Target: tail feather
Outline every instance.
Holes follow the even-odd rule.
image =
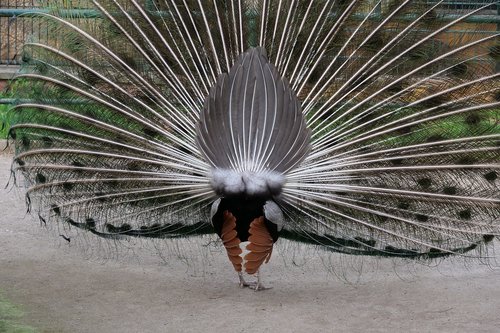
[[[25,65],[12,86],[20,101],[12,110],[10,137],[17,144],[13,170],[24,177],[30,202],[47,223],[57,221],[104,236],[176,237],[207,233],[210,228],[208,214],[210,203],[223,193],[214,186],[214,178],[228,178],[220,184],[232,187],[235,171],[242,183],[253,177],[252,191],[266,190],[286,213],[282,236],[338,252],[423,258],[457,254],[476,249],[500,234],[500,134],[498,52],[500,34],[472,20],[499,4],[493,0],[451,16],[445,1],[299,1],[295,0],[223,2],[179,1],[95,0],[92,5],[100,14],[99,20],[82,17],[62,18],[56,12],[40,15],[40,28],[48,32],[24,45]],[[270,114],[247,107],[244,101],[255,92],[243,85],[245,75],[259,66],[269,71],[255,78],[257,92],[277,90],[265,103],[261,94],[253,99],[260,106],[277,105]],[[238,105],[247,113],[224,118],[221,109]],[[239,174],[246,160],[258,161],[246,174]]]
[[[309,151],[310,132],[302,116],[299,102],[286,81],[282,80],[273,65],[268,62],[265,52],[261,49],[251,49],[241,55],[228,74],[222,74],[206,99],[204,108],[201,113],[197,129],[197,143],[206,158],[214,169],[235,170],[243,175],[249,172],[257,175],[270,172],[285,174],[301,162]],[[261,192],[249,190],[248,187],[256,187],[249,184],[241,184],[240,192],[256,194]],[[228,194],[227,185],[220,185],[214,176],[215,188],[222,188],[221,193]],[[257,176],[249,176],[245,182],[253,182]],[[269,191],[264,187],[264,192]]]

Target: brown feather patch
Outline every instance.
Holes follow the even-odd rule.
[[[222,227],[221,238],[226,249],[229,259],[238,273],[242,271],[242,260],[241,256],[242,251],[240,247],[241,240],[237,237],[236,226],[236,219],[233,214],[228,211],[224,211],[223,216],[223,223]]]
[[[250,225],[249,233],[250,235],[248,239],[250,243],[245,248],[251,252],[245,255],[245,263],[244,265],[246,273],[251,274],[255,274],[263,263],[265,260],[266,264],[270,259],[273,246],[273,240],[264,223],[264,217],[260,217],[253,220]]]

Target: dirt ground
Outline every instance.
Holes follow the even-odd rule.
[[[10,155],[2,154],[0,161],[0,292],[25,310],[24,324],[36,327],[42,332],[404,332],[498,332],[500,325],[500,270],[476,264],[463,264],[461,260],[447,260],[437,265],[424,265],[393,260],[331,256],[332,264],[343,268],[338,271],[351,277],[349,284],[328,272],[315,251],[293,247],[283,241],[264,271],[265,282],[274,288],[260,293],[238,288],[235,275],[220,247],[208,246],[205,240],[194,241],[186,245],[199,249],[200,260],[193,262],[167,252],[177,245],[166,245],[162,256],[155,255],[153,247],[132,243],[119,259],[104,260],[104,256],[95,255],[103,246],[93,248],[94,241],[89,238],[87,244],[94,254],[87,259],[88,253],[41,227],[38,221],[27,215],[22,196],[17,190],[2,190],[9,177]],[[293,248],[298,258],[294,261],[286,259]],[[203,249],[211,253],[206,258]]]

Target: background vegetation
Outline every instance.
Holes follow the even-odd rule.
[[[0,140],[2,139],[6,139],[8,131],[10,124],[9,118],[7,110],[11,107],[8,105],[4,104],[0,104]],[[10,97],[5,93],[0,90],[0,99],[6,98]]]
[[[0,333],[28,333],[37,332],[34,328],[20,324],[19,325],[19,320],[23,317],[23,312],[17,307],[8,302],[0,293]]]

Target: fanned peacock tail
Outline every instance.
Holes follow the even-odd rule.
[[[424,258],[464,253],[490,241],[500,233],[500,126],[499,33],[488,33],[470,18],[499,5],[495,0],[463,10],[457,15],[451,15],[444,1],[298,1],[292,0],[226,1],[174,0],[152,1],[92,1],[97,18],[71,17],[53,0],[53,13],[38,15],[41,37],[26,44],[23,58],[25,65],[13,85],[20,102],[11,110],[15,123],[9,134],[17,149],[12,169],[26,181],[28,203],[44,222],[69,224],[103,236],[182,237],[214,232],[210,224],[210,206],[218,197],[213,184],[213,155],[227,154],[227,166],[247,172],[279,171],[286,177],[281,192],[273,197],[285,214],[282,237],[345,253]],[[269,117],[223,146],[228,149],[208,155],[201,132],[204,106],[212,88],[222,90],[219,75],[228,72],[246,51],[259,46],[280,78],[298,98],[300,104],[293,110],[301,110],[311,136],[307,147],[277,142],[261,129],[279,126],[281,119]],[[300,164],[284,168],[265,164],[275,155],[294,157]],[[232,125],[211,123],[210,133],[229,131]],[[289,134],[305,133],[298,120]],[[260,98],[254,94],[243,105]],[[294,148],[307,153],[302,159]],[[260,151],[258,159],[249,151]]]

